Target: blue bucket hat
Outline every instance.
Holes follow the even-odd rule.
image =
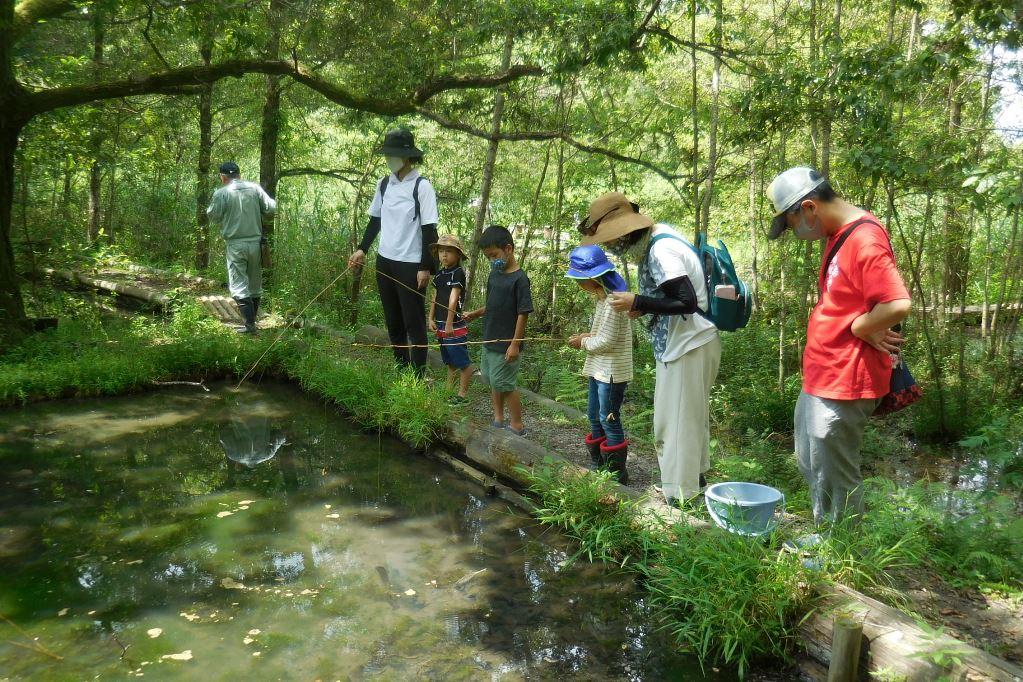
[[[626,287],[624,281],[616,271],[614,264],[610,262],[602,248],[596,245],[585,245],[574,248],[569,255],[569,267],[566,274],[566,278],[579,279],[599,279],[606,288],[613,291],[624,291]]]
[[[609,271],[613,271],[615,267],[608,259],[606,253],[598,246],[594,245],[578,246],[570,252],[569,259],[569,266],[566,277],[576,279],[589,279],[596,278]]]

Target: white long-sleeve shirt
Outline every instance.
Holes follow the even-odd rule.
[[[626,312],[614,312],[606,298],[597,302],[589,337],[583,339],[581,345],[587,353],[583,368],[583,374],[607,383],[625,383],[631,381],[633,377],[632,337],[630,322]]]

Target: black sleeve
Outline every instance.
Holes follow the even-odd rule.
[[[422,246],[421,269],[429,271],[434,274],[437,270],[435,261],[430,251],[429,246],[436,243],[438,239],[438,232],[436,223],[421,225],[422,241]]]
[[[367,254],[379,233],[381,229],[381,218],[370,216],[369,220],[361,242],[358,248]]]
[[[664,299],[638,295],[635,299],[632,309],[640,312],[667,315],[691,314],[698,311],[697,296],[687,274],[681,277],[667,281],[658,287],[665,295]]]

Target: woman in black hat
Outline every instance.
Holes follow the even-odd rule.
[[[396,360],[401,366],[412,366],[419,375],[424,374],[427,354],[427,329],[424,303],[427,284],[436,268],[428,246],[437,241],[438,216],[436,195],[431,183],[420,175],[414,166],[422,160],[423,152],[415,146],[412,133],[402,129],[388,131],[378,152],[384,155],[391,174],[383,178],[378,185],[368,212],[370,219],[359,247],[349,259],[349,266],[362,266],[365,262],[365,256],[379,233],[380,240],[376,262],[377,282],[388,332]]]

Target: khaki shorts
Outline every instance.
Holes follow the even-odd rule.
[[[484,347],[481,356],[480,369],[483,377],[494,392],[505,393],[515,391],[517,387],[517,378],[521,356],[510,362],[505,359],[505,351],[494,351]]]

